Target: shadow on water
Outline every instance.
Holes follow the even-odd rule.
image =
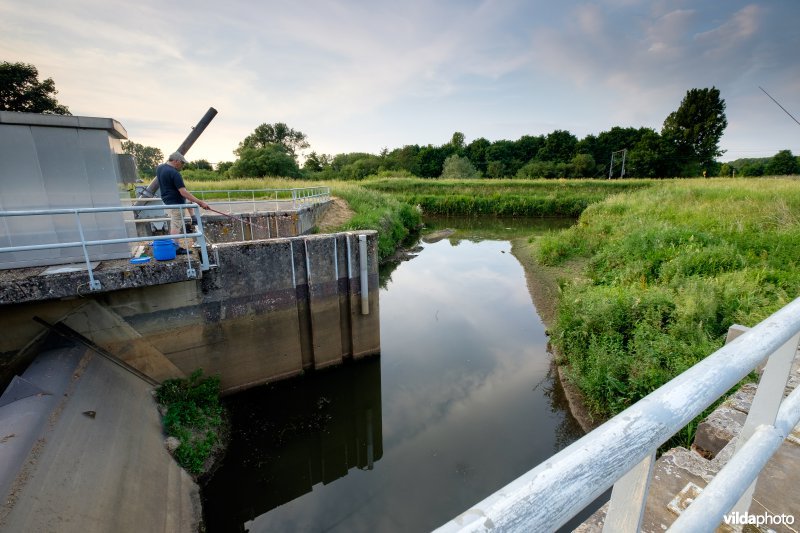
[[[513,221],[520,227],[511,230],[508,221],[489,219],[494,226],[486,232],[473,223],[463,230],[452,218],[439,225],[457,230],[438,242],[421,242],[415,256],[382,271],[383,282],[380,297],[382,355],[241,393],[226,400],[232,416],[233,438],[224,462],[202,489],[207,531],[428,531],[446,522],[581,437],[581,430],[571,415],[552,366],[545,331],[528,294],[523,269],[510,252],[509,238],[546,230],[554,224],[535,220]]]
[[[205,522],[209,531],[245,531],[245,524],[256,517],[309,492],[317,483],[328,484],[344,476],[353,468],[371,470],[383,454],[382,443],[380,364],[379,357],[373,357],[337,368],[313,372],[301,377],[256,388],[227,398],[225,404],[231,414],[232,436],[223,466],[216,471],[203,490]]]

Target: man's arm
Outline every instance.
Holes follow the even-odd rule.
[[[178,188],[178,190],[182,197],[183,197],[189,201],[197,204],[204,209],[209,209],[209,205],[205,202],[201,200],[196,197],[184,187]]]

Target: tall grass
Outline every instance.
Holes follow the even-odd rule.
[[[654,182],[650,180],[522,180],[514,179],[492,180],[482,179],[460,180],[407,178],[381,178],[362,181],[361,185],[368,189],[388,193],[408,203],[419,206],[426,214],[447,215],[475,215],[553,217],[576,217],[590,205],[614,194],[651,186]]]
[[[269,188],[291,188],[329,186],[333,195],[344,199],[355,213],[352,219],[334,230],[339,231],[366,229],[378,230],[378,254],[380,260],[386,259],[393,254],[400,243],[421,224],[421,217],[419,212],[409,204],[392,196],[363,188],[357,183],[338,181],[319,182],[276,178],[258,178],[230,180],[187,182],[187,187],[196,194],[202,191],[225,190],[255,190]],[[226,196],[217,192],[216,196],[221,198]],[[212,193],[205,198],[213,198],[216,194]]]
[[[800,183],[794,180],[778,179],[667,181],[654,187],[615,196],[587,208],[575,226],[540,239],[538,260],[554,266],[570,259],[581,258],[586,262],[585,280],[563,285],[552,341],[570,366],[571,375],[594,412],[605,417],[617,413],[722,346],[728,327],[735,323],[752,326],[800,294]]]

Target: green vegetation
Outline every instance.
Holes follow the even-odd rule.
[[[360,183],[364,188],[389,194],[411,205],[419,205],[425,214],[444,215],[483,215],[549,217],[576,217],[590,205],[614,194],[651,186],[654,182],[650,180],[430,180],[415,178],[384,178],[366,180]]]
[[[63,115],[71,115],[67,106],[59,104],[55,97],[58,92],[51,77],[39,82],[39,71],[34,65],[19,62],[11,63],[3,60],[0,64],[0,111],[8,111]]]
[[[221,445],[220,434],[223,423],[223,409],[219,401],[220,383],[218,377],[203,377],[202,370],[197,370],[187,379],[172,379],[164,381],[156,391],[156,401],[167,409],[163,417],[163,423],[167,434],[178,439],[181,445],[174,451],[174,457],[181,466],[194,475],[202,474],[207,469],[207,463],[217,445]]]
[[[563,265],[567,260],[585,263],[582,279],[563,283],[552,339],[562,361],[570,365],[570,377],[584,393],[587,404],[597,416],[610,416],[622,410],[722,346],[728,326],[737,323],[752,326],[800,294],[800,191],[797,181],[786,179],[718,180],[658,182],[656,186],[610,197],[586,209],[576,226],[539,239],[539,261],[548,265]]]

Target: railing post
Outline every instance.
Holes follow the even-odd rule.
[[[754,433],[759,424],[773,426],[780,406],[800,340],[800,333],[797,333],[773,353],[768,359],[749,411],[735,448],[737,453]],[[751,504],[756,482],[753,482],[750,487],[746,490],[731,511],[743,513],[747,512]]]
[[[95,280],[92,271],[91,262],[89,258],[88,251],[80,217],[79,211],[75,210],[74,212],[76,219],[80,237],[88,274],[89,278],[89,286],[90,290],[100,290],[103,289],[99,280]]]
[[[207,244],[205,238],[200,207],[199,206],[195,208],[196,211],[197,229],[200,234],[197,238],[200,245],[201,267],[202,272],[210,269],[210,266],[207,248]]]
[[[603,533],[629,532],[634,533],[639,531],[647,499],[649,485],[651,480],[655,462],[655,450],[653,453],[634,467],[614,484],[610,501],[603,528]]]

